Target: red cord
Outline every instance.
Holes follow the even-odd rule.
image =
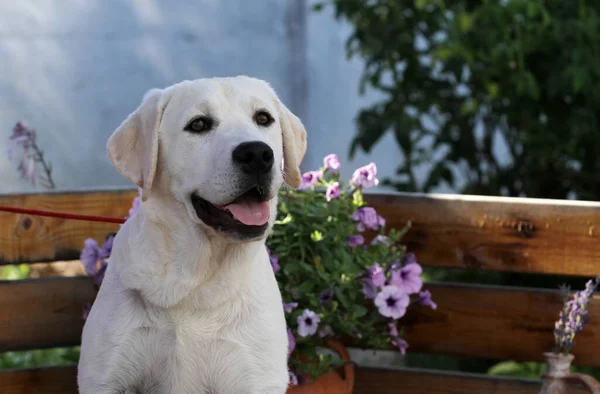
[[[0,211],[33,215],[37,216],[41,216],[52,217],[76,220],[99,222],[113,223],[117,223],[121,224],[125,222],[126,218],[92,215],[84,215],[55,212],[41,210],[29,209],[5,206],[0,205]]]

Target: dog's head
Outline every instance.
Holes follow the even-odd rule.
[[[142,189],[142,200],[146,202],[154,188],[168,188],[168,194],[182,203],[192,221],[210,231],[236,241],[256,240],[265,236],[275,217],[278,191],[284,181],[293,188],[298,188],[300,181],[299,165],[306,151],[306,131],[300,120],[283,105],[266,82],[247,77],[187,80],[163,90],[155,89],[148,92],[140,105],[117,129],[110,138],[107,145],[109,158],[120,173]]]

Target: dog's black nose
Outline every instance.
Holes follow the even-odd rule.
[[[265,143],[258,141],[246,142],[242,143],[235,148],[232,154],[233,161],[241,166],[243,171],[248,174],[262,174],[271,170],[273,166],[274,158],[272,149]]]

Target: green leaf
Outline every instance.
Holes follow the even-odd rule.
[[[462,33],[464,33],[468,32],[471,28],[473,24],[473,19],[472,15],[464,12],[462,12],[457,15],[457,21],[459,28]]]

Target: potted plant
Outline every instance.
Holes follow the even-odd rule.
[[[278,217],[267,243],[272,265],[282,294],[290,341],[289,358],[291,393],[352,393],[353,373],[348,354],[339,341],[342,337],[361,347],[370,348],[394,347],[404,354],[408,346],[397,324],[411,305],[419,304],[436,308],[429,292],[422,289],[421,268],[413,254],[406,252],[406,248],[399,244],[401,237],[409,228],[387,230],[384,218],[365,202],[362,190],[378,185],[376,165],[372,163],[356,170],[347,186],[342,185],[339,178],[340,164],[336,154],[326,156],[322,169],[305,173],[299,190],[282,190],[280,194]],[[342,379],[334,369],[338,365],[332,356],[321,351],[325,347],[331,347],[342,356],[346,380]],[[373,238],[367,243],[368,234]]]
[[[409,228],[387,230],[384,219],[363,199],[363,189],[378,185],[376,165],[372,163],[355,171],[348,186],[343,186],[339,179],[340,164],[336,154],[326,156],[322,169],[305,173],[299,190],[280,190],[278,217],[266,243],[270,259],[284,301],[283,307],[288,327],[290,383],[289,394],[326,392],[331,394],[352,393],[353,369],[348,353],[339,339],[349,340],[358,346],[368,348],[381,348],[394,347],[404,354],[409,344],[403,339],[399,321],[410,307],[416,304],[436,309],[429,292],[423,289],[422,270],[415,257],[399,244],[401,237]],[[101,284],[111,251],[113,235],[109,235],[102,245],[91,239],[86,240],[80,259],[97,286]],[[333,349],[340,357],[340,362],[322,349]],[[133,215],[140,202],[137,196],[128,215]],[[336,367],[343,367],[344,377],[337,373]],[[84,319],[90,309],[88,304],[84,310]]]

